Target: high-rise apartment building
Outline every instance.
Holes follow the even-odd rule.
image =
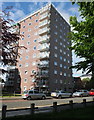
[[[23,36],[20,41],[19,44],[20,46],[24,46],[28,49],[20,49],[19,52],[21,55],[19,59],[18,57],[18,62],[17,66],[20,72],[21,80],[21,90],[23,91],[29,89],[35,88],[40,90],[43,91],[61,90],[59,89],[71,91],[73,87],[72,72],[72,70],[68,68],[71,66],[72,62],[72,54],[68,47],[71,44],[67,37],[68,34],[70,30],[70,28],[69,24],[65,21],[61,15],[55,8],[52,4],[47,4],[46,6],[42,8],[18,22],[21,24],[20,33],[24,35]]]

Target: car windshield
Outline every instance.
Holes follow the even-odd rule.
[[[22,93],[24,94],[28,93],[28,90],[27,90]]]
[[[82,92],[82,90],[78,90],[77,92]]]

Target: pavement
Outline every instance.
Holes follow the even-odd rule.
[[[15,100],[22,99],[22,97],[20,96],[15,96],[13,97],[0,97],[0,100]]]

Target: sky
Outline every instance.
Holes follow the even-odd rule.
[[[25,1],[27,0],[22,0],[26,2],[24,2],[23,2],[19,0],[21,2],[13,2],[13,0],[8,1],[10,0],[7,1],[9,2],[0,2],[0,10],[2,7],[2,9],[6,7],[7,6],[13,6],[13,8],[10,13],[12,19],[16,21],[18,21],[27,16],[30,14],[31,14],[35,11],[36,11],[40,8],[44,6],[48,3],[49,3],[49,2],[44,2],[41,0],[39,0],[43,2],[27,2]],[[77,17],[79,21],[83,19],[80,17],[80,13],[78,12],[78,8],[80,8],[76,5],[78,4],[71,5],[73,4],[70,2],[58,2],[61,1],[62,0],[56,0],[57,1],[56,3],[55,0],[46,0],[44,1],[50,1],[60,13],[67,22],[69,23],[69,20],[70,16],[75,16]],[[73,59],[73,63],[71,64],[75,65],[76,62],[81,60],[80,59],[80,58],[75,56],[74,51],[72,55]],[[73,76],[76,76],[77,77],[82,75],[82,71],[81,70],[77,72],[76,70],[73,70]],[[6,1],[8,0],[4,0]]]

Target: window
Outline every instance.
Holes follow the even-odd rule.
[[[70,63],[69,59],[68,62],[69,63]]]
[[[57,46],[53,47],[57,50]]]
[[[38,20],[35,21],[38,22]]]
[[[25,28],[25,26],[22,27]]]
[[[24,38],[21,39],[24,40]]]
[[[60,35],[61,40],[62,38],[62,36]]]
[[[32,19],[32,17],[29,18]]]
[[[57,62],[53,62],[55,63],[53,64],[57,66]]]
[[[26,52],[29,52],[29,48],[28,49],[27,47]]]
[[[61,47],[62,45],[62,43],[60,42]]]
[[[66,67],[68,66],[64,66],[64,69],[68,68]]]
[[[57,57],[57,54],[55,52],[54,56]]]
[[[60,82],[61,85],[63,83],[61,79]]]
[[[27,59],[30,57],[26,56],[26,60]]]
[[[30,41],[28,41],[27,44],[28,46],[30,43]]]
[[[34,40],[34,42],[37,42],[37,40]]]
[[[57,25],[54,27],[57,28]]]
[[[33,49],[36,50],[36,46],[35,45]]]
[[[20,60],[22,60],[22,57],[20,57]]]
[[[27,82],[27,78],[26,79],[25,77],[24,82]]]
[[[26,88],[28,87],[24,86],[24,91],[28,89]]]
[[[30,38],[30,35],[28,35],[28,38]]]
[[[62,53],[62,49],[60,49],[60,53]]]
[[[21,33],[24,34],[24,32]]]
[[[64,73],[64,76],[66,76],[66,73]]]
[[[19,64],[19,67],[22,67],[22,64]]]
[[[25,67],[28,67],[28,63],[25,63]]]
[[[27,24],[30,25],[31,25],[31,23]]]
[[[60,64],[60,67],[62,67],[62,64]]]
[[[66,58],[64,58],[64,63],[66,60]]]
[[[57,72],[58,71],[54,70],[54,74],[57,74]]]
[[[57,39],[55,39],[55,42],[57,42]]]
[[[60,60],[62,60],[62,56],[60,56]]]
[[[64,56],[66,53],[67,52],[64,52]]]
[[[57,32],[54,32],[55,35],[57,35]]]
[[[29,28],[28,31],[29,33],[31,30],[31,28]]]
[[[26,75],[28,73],[26,69],[25,72]]]
[[[33,56],[34,59],[36,57],[36,53],[34,53]]]
[[[55,82],[56,83],[59,81],[56,79]]]
[[[24,19],[24,24],[26,22]]]
[[[60,72],[60,75],[62,75],[62,72]]]
[[[67,46],[63,45],[64,48]]]
[[[33,62],[32,65],[35,66],[36,64],[36,62]]]

